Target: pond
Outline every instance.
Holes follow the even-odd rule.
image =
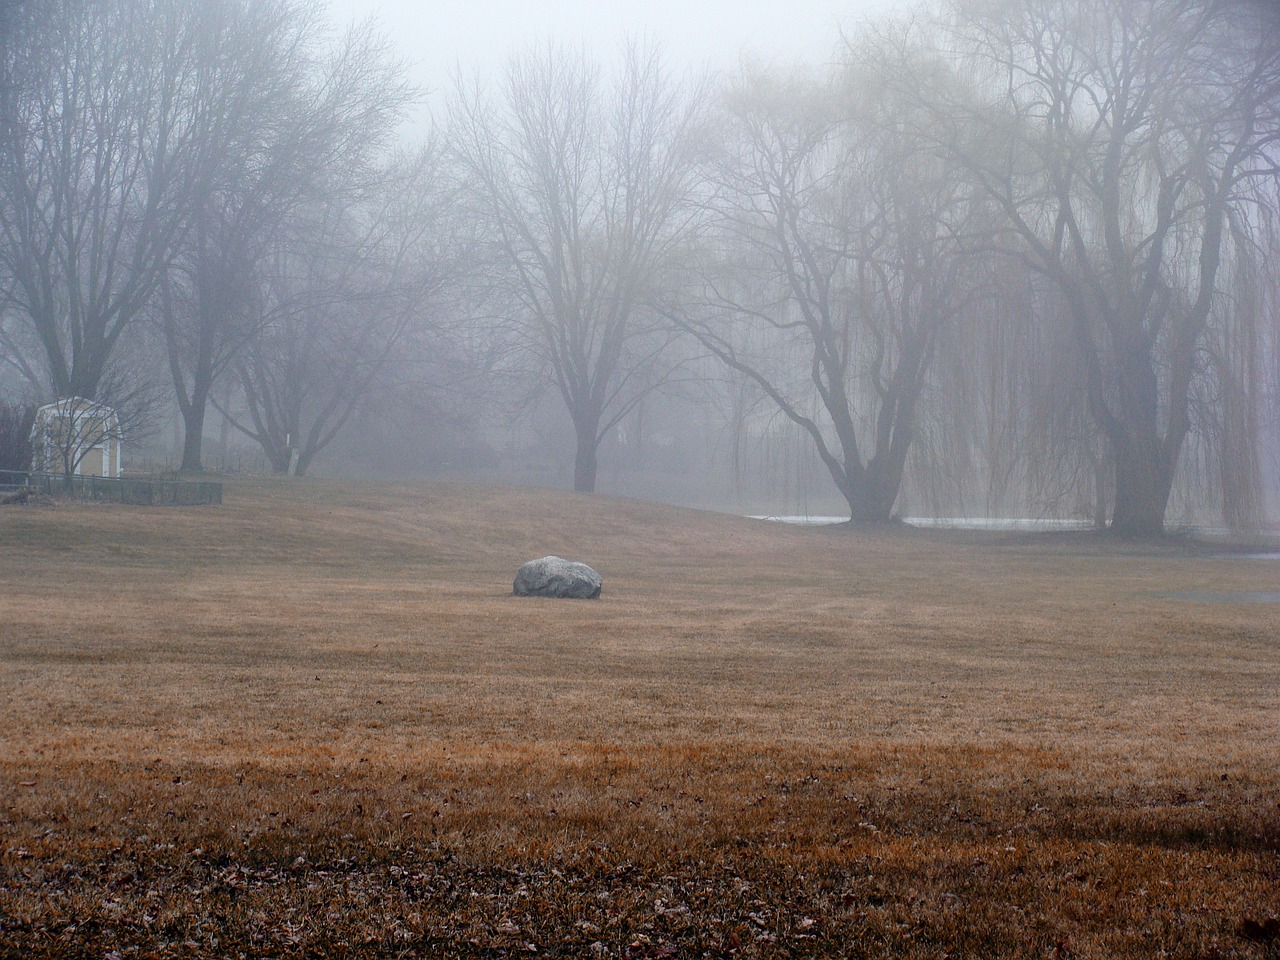
[[[915,527],[939,529],[1041,532],[1067,530],[1087,530],[1092,528],[1092,523],[1086,520],[1030,518],[956,517],[904,517],[901,522]],[[799,525],[827,525],[848,522],[848,516],[820,515],[754,515],[749,518]]]

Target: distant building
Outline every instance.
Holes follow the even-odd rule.
[[[62,399],[38,408],[32,430],[33,472],[57,474],[69,473],[81,476],[120,477],[122,465],[122,433],[120,419],[115,409],[103,403],[76,397]]]

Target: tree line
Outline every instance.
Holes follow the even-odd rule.
[[[575,490],[595,489],[602,442],[643,414],[646,398],[676,393],[713,408],[731,392],[787,421],[806,439],[857,522],[889,521],[906,481],[926,490],[961,484],[1043,505],[1071,501],[1120,534],[1161,533],[1175,489],[1212,500],[1233,527],[1258,522],[1280,406],[1276,316],[1280,15],[1262,0],[953,0],[848,32],[831,66],[695,77],[673,70],[654,47],[629,42],[613,63],[549,42],[512,56],[500,77],[460,78],[425,143],[406,149],[397,134],[417,100],[386,40],[367,24],[336,34],[310,0],[6,0],[0,6],[0,355],[10,383],[35,398],[80,397],[117,406],[126,422],[171,403],[183,422],[182,470],[200,471],[209,408],[259,445],[277,472],[303,472],[373,396],[428,395],[423,431],[473,402],[517,404],[550,390],[572,424]]]

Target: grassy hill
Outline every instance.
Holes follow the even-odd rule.
[[[1277,912],[1280,619],[1275,561],[1219,558],[1197,544],[1126,545],[1091,536],[974,535],[791,527],[622,500],[547,491],[307,481],[231,482],[222,508],[139,508],[82,504],[0,508],[0,956],[447,955],[678,956],[1156,956],[1266,956],[1267,919]],[[518,563],[550,552],[591,563],[606,579],[600,601],[545,601],[510,595]]]

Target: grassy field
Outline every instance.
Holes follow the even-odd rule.
[[[1280,563],[1222,556],[1197,543],[1131,545],[1097,537],[804,529],[632,502],[540,491],[306,482],[231,482],[223,506],[179,509],[63,504],[0,509],[0,957],[795,957],[1278,958],[1280,946],[1280,608]],[[510,596],[516,565],[551,552],[592,563],[606,578],[600,601],[548,601]]]

